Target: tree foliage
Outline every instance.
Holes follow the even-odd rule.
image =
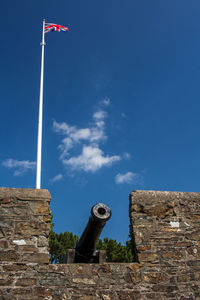
[[[67,249],[71,249],[74,248],[76,243],[78,239],[78,236],[70,232],[66,232],[58,234],[56,233],[52,230],[50,233],[49,239],[50,257],[50,263],[63,263],[63,258],[66,253]]]
[[[105,238],[104,239],[104,240],[99,239],[98,243],[97,241],[96,249],[102,250],[106,250],[107,258],[107,262],[131,262],[133,261],[133,257],[131,249],[131,242],[129,241],[126,242],[126,245],[122,245],[119,241],[119,244],[116,240]]]

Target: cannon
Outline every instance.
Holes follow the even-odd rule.
[[[84,230],[74,249],[68,249],[66,261],[68,263],[92,263],[105,262],[106,255],[105,251],[96,251],[96,244],[102,231],[104,226],[111,216],[111,209],[106,205],[102,203],[98,203],[91,208],[91,214],[88,221],[87,225]]]

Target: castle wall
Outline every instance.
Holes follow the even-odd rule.
[[[106,300],[159,299],[176,299],[183,300],[200,299],[200,270],[199,243],[200,193],[185,193],[138,191],[132,192],[130,196],[130,213],[131,227],[135,238],[138,262],[130,263],[82,264],[48,265],[48,237],[50,230],[50,222],[51,216],[49,208],[50,194],[45,190],[13,189],[0,188],[0,299],[5,300],[23,299],[28,300],[44,299],[48,300],[53,299],[85,300],[100,299]]]
[[[49,259],[48,242],[48,238],[50,230],[50,222],[51,218],[49,206],[50,198],[50,193],[46,190],[18,189],[0,188],[0,262],[4,261],[13,262],[25,262],[48,263]]]
[[[137,260],[141,263],[146,263],[154,265],[178,267],[187,264],[195,265],[195,262],[200,259],[200,193],[169,192],[149,191],[133,191],[130,195],[130,206],[129,210],[130,216],[131,228],[134,235],[137,252]]]

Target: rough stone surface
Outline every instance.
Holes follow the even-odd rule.
[[[16,189],[4,188],[0,188],[0,261],[15,262],[25,262],[48,263],[49,259],[48,248],[48,238],[50,230],[50,209],[49,211],[50,193],[46,190]],[[46,222],[44,221],[44,217],[46,217]]]
[[[39,190],[0,189],[0,300],[28,299],[63,300],[91,300],[95,299],[112,300],[129,300],[168,299],[187,300],[200,299],[200,213],[200,193],[185,193],[138,191],[132,192],[130,196],[130,217],[133,236],[133,246],[137,262],[126,264],[113,263],[99,264],[48,265],[48,243],[50,212],[49,207],[50,196],[47,191]]]
[[[31,263],[13,263],[5,262],[1,264],[0,277],[0,299],[71,299],[114,299],[126,300],[139,299],[199,299],[199,289],[200,271],[194,273],[189,266],[177,271],[176,269],[169,266],[164,268],[156,266],[155,267],[142,265],[136,263],[130,264],[119,264],[109,263],[102,265],[95,264],[63,265],[43,265]]]
[[[200,193],[167,192],[151,191],[133,191],[130,196],[130,207],[129,211],[130,215],[131,227],[136,250],[137,261],[141,263],[163,266],[172,266],[182,267],[185,263],[198,260],[200,256]]]

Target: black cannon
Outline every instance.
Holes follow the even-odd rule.
[[[67,257],[67,263],[93,263],[104,262],[106,257],[105,251],[96,251],[96,244],[102,231],[104,226],[111,216],[111,209],[106,205],[102,203],[98,203],[92,207],[91,211],[91,215],[88,222],[86,227],[76,245],[74,250],[68,250]],[[100,257],[101,254],[101,259]]]

